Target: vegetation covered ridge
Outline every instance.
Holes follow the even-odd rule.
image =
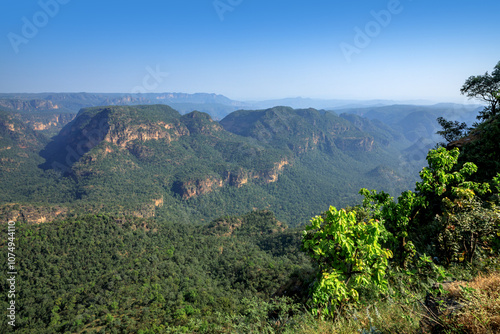
[[[65,125],[57,135],[49,138],[40,130],[35,130],[26,126],[5,129],[5,151],[11,155],[0,167],[6,177],[0,180],[3,190],[0,199],[9,215],[31,219],[29,213],[44,205],[65,207],[64,212],[122,213],[143,217],[159,216],[167,219],[188,221],[211,220],[225,214],[242,214],[254,208],[271,209],[282,220],[295,226],[330,204],[342,205],[353,204],[358,199],[357,190],[364,184],[378,186],[392,193],[399,191],[410,185],[417,165],[400,155],[400,150],[410,145],[400,135],[384,126],[357,116],[338,115],[325,111],[277,107],[259,111],[238,111],[218,123],[205,113],[194,111],[183,115],[167,105],[107,106],[82,109],[71,122]],[[21,138],[36,137],[32,151],[28,156],[20,150],[25,146]],[[1,116],[23,124],[15,114],[7,112]],[[19,166],[22,162],[23,169],[10,168],[8,163]],[[315,199],[309,196],[311,192],[319,194]]]

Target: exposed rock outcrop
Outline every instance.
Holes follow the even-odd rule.
[[[212,192],[216,189],[220,188],[225,184],[222,180],[215,176],[211,176],[204,179],[197,179],[185,181],[178,181],[174,182],[173,187],[173,191],[181,196],[185,200]]]
[[[168,143],[178,139],[180,136],[189,135],[189,130],[179,122],[171,123],[160,122],[156,124],[152,123],[140,124],[119,124],[110,126],[110,127],[103,140],[123,148],[131,148],[130,143],[136,140],[142,141],[143,142],[151,140],[159,140],[164,139]]]
[[[239,188],[253,180],[260,180],[266,183],[272,183],[277,181],[279,176],[283,171],[286,165],[289,165],[290,163],[288,159],[283,159],[275,163],[273,167],[267,170],[261,171],[249,170],[245,170],[241,168],[236,172],[231,172],[227,171],[224,178],[224,183]]]
[[[252,181],[260,181],[266,183],[272,183],[277,181],[279,176],[285,167],[290,162],[286,159],[276,162],[271,169],[264,171],[245,170],[241,168],[235,172],[226,171],[224,177],[212,176],[201,179],[189,179],[186,181],[175,181],[172,187],[172,190],[186,200],[194,197],[207,194],[226,185],[233,186],[239,188]]]
[[[290,163],[287,159],[284,159],[280,161],[275,163],[273,168],[267,171],[260,173],[259,178],[260,178],[266,183],[272,183],[277,181],[278,179],[279,174],[283,171],[284,167]]]
[[[69,113],[45,115],[45,113],[41,114],[22,115],[23,119],[30,127],[36,131],[59,130],[75,118],[76,114]]]
[[[58,206],[49,207],[45,206],[40,206],[12,204],[7,204],[0,207],[0,215],[3,221],[9,221],[24,222],[30,224],[39,224],[52,221],[56,219],[66,217],[68,210],[67,208]]]

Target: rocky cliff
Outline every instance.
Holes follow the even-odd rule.
[[[271,155],[261,147],[246,142],[241,138],[225,130],[219,123],[212,120],[208,114],[195,111],[182,116],[174,110],[166,106],[140,106],[136,107],[114,107],[92,108],[82,110],[74,120],[64,128],[54,140],[41,154],[48,161],[42,166],[47,169],[55,168],[74,175],[78,178],[86,178],[99,175],[111,175],[120,169],[124,175],[154,172],[162,180],[163,186],[186,200],[211,193],[225,186],[240,188],[246,184],[256,182],[264,184],[276,182],[280,174],[289,163],[289,159],[281,155]],[[97,188],[85,186],[85,192],[93,191]]]
[[[223,187],[224,183],[219,177],[215,176],[211,176],[202,179],[198,179],[183,181],[178,181],[173,184],[172,190],[181,196],[185,200],[198,196],[207,194],[217,189]]]
[[[39,224],[52,221],[59,218],[65,218],[68,212],[68,209],[60,206],[40,206],[28,205],[10,204],[0,206],[0,216],[3,221],[8,221],[25,222],[31,224]]]
[[[186,181],[178,181],[173,184],[172,190],[184,199],[188,199],[209,193],[225,186],[240,188],[249,183],[254,182],[265,184],[273,183],[277,181],[284,169],[289,163],[288,159],[284,159],[276,162],[271,168],[261,170],[247,169],[239,168],[236,172],[228,171],[216,176],[209,176],[205,178],[191,178],[188,176]]]
[[[36,131],[44,132],[50,134],[56,134],[67,124],[73,120],[77,115],[73,113],[34,113],[27,114],[25,113],[20,116],[26,123],[30,127]]]
[[[1,203],[48,203],[77,208],[88,207],[90,212],[103,211],[145,217],[156,215],[175,220],[188,220],[192,217],[212,219],[227,213],[239,213],[257,208],[270,208],[295,223],[303,221],[329,205],[349,205],[357,199],[357,191],[362,187],[381,189],[379,181],[384,175],[384,183],[390,190],[406,180],[406,174],[400,174],[401,182],[397,182],[396,167],[401,166],[396,150],[379,140],[392,136],[374,123],[358,119],[349,120],[333,113],[311,109],[295,110],[284,106],[261,111],[239,111],[219,123],[215,121],[206,113],[194,111],[184,115],[164,105],[94,107],[84,109],[56,135],[49,140],[46,131],[51,131],[56,123],[62,123],[63,111],[33,113],[47,116],[46,120],[30,119],[32,127],[19,119],[30,113],[15,116],[14,112],[0,111],[0,169]],[[33,222],[42,221],[44,215],[30,217]],[[374,170],[379,164],[388,168]],[[341,197],[344,191],[352,195]]]

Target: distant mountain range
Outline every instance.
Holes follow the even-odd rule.
[[[222,119],[231,112],[241,109],[265,109],[277,106],[288,106],[294,108],[310,108],[330,110],[339,109],[378,107],[394,105],[407,105],[432,106],[432,102],[423,100],[409,101],[379,100],[353,100],[331,99],[314,99],[301,97],[258,101],[238,101],[232,100],[222,95],[205,93],[188,94],[184,93],[154,93],[138,94],[110,93],[0,93],[0,107],[22,112],[37,111],[56,111],[75,113],[83,108],[112,105],[131,105],[166,104],[175,108],[184,114],[196,110],[209,113],[215,119]],[[447,107],[453,107],[455,104],[447,104]],[[467,107],[476,108],[480,106],[476,105]]]
[[[439,127],[436,118],[442,116],[450,120],[456,120],[470,124],[474,122],[478,111],[483,107],[479,105],[464,105],[448,103],[430,105],[428,101],[408,101],[404,103],[387,100],[368,100],[364,101],[348,100],[325,100],[305,98],[292,98],[262,101],[249,101],[245,102],[232,100],[222,95],[202,93],[191,94],[181,93],[153,93],[132,95],[119,93],[12,93],[10,94],[0,94],[0,109],[14,111],[23,114],[23,118],[33,129],[45,131],[48,136],[57,134],[61,129],[63,125],[72,120],[82,108],[117,105],[148,105],[163,104],[168,105],[182,114],[186,114],[194,110],[207,113],[215,120],[220,120],[236,110],[244,110],[266,109],[278,106],[285,106],[301,109],[314,108],[320,110],[328,110],[340,114],[344,113],[355,114],[374,120],[378,120],[406,134],[409,139],[414,141],[424,137],[434,142],[440,139],[434,134]]]
[[[0,196],[0,203],[41,203],[42,207],[55,204],[54,212],[67,212],[77,208],[88,211],[108,210],[142,216],[162,215],[175,220],[212,219],[225,214],[242,214],[254,208],[271,209],[283,220],[295,225],[324,210],[330,205],[342,206],[355,204],[359,198],[357,191],[363,187],[385,190],[393,194],[413,187],[418,171],[423,167],[428,150],[441,140],[436,134],[440,127],[435,118],[440,117],[472,123],[481,106],[452,104],[422,105],[389,105],[326,109],[278,107],[252,109],[251,105],[284,104],[332,104],[335,100],[290,99],[248,103],[235,101],[216,94],[153,93],[134,96],[122,94],[52,93],[48,94],[0,94],[0,185],[3,190]],[[380,104],[384,101],[365,102]]]
[[[178,93],[159,93],[137,94],[133,95],[118,93],[21,93],[19,94],[0,94],[0,107],[2,107],[22,112],[39,111],[52,111],[56,110],[62,112],[76,113],[83,108],[98,106],[119,105],[133,105],[162,104],[175,105],[186,108],[197,107],[203,107],[215,114],[220,113],[222,117],[230,112],[247,105],[241,102],[233,101],[223,95],[199,93],[194,94]]]

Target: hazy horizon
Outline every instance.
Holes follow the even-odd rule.
[[[234,0],[186,1],[108,2],[57,0],[41,0],[34,2],[12,2],[0,4],[0,29],[4,37],[0,41],[0,91],[5,93],[34,92],[90,92],[95,93],[172,92],[195,93],[202,92],[219,94],[238,101],[268,100],[300,97],[317,99],[362,100],[426,100],[435,102],[476,103],[460,95],[460,87],[468,77],[491,71],[500,59],[500,43],[495,43],[500,2],[489,0],[479,2],[440,2],[401,0],[342,2],[274,2]]]
[[[294,102],[307,103],[306,101],[310,101],[311,105],[298,106],[292,103],[288,106],[295,108],[300,108],[309,107],[318,109],[325,108],[314,106],[314,104],[336,102],[329,107],[342,108],[350,108],[353,103],[356,107],[363,107],[364,104],[367,107],[395,105],[416,105],[429,106],[443,104],[469,105],[480,106],[485,104],[476,99],[463,99],[459,101],[437,100],[415,99],[404,100],[388,99],[348,99],[326,98],[313,98],[305,96],[285,97],[280,97],[264,99],[244,99],[240,100],[221,94],[214,92],[196,92],[192,93],[180,92],[148,92],[147,94],[200,94],[214,95],[224,97],[234,102],[244,103],[249,105],[275,102],[280,102],[289,100]],[[134,94],[123,92],[95,92],[73,91],[62,91],[58,92],[54,91],[42,91],[38,92],[0,92],[0,98],[6,98],[1,95],[40,95],[63,94],[88,94],[117,95],[139,97],[141,94]]]

